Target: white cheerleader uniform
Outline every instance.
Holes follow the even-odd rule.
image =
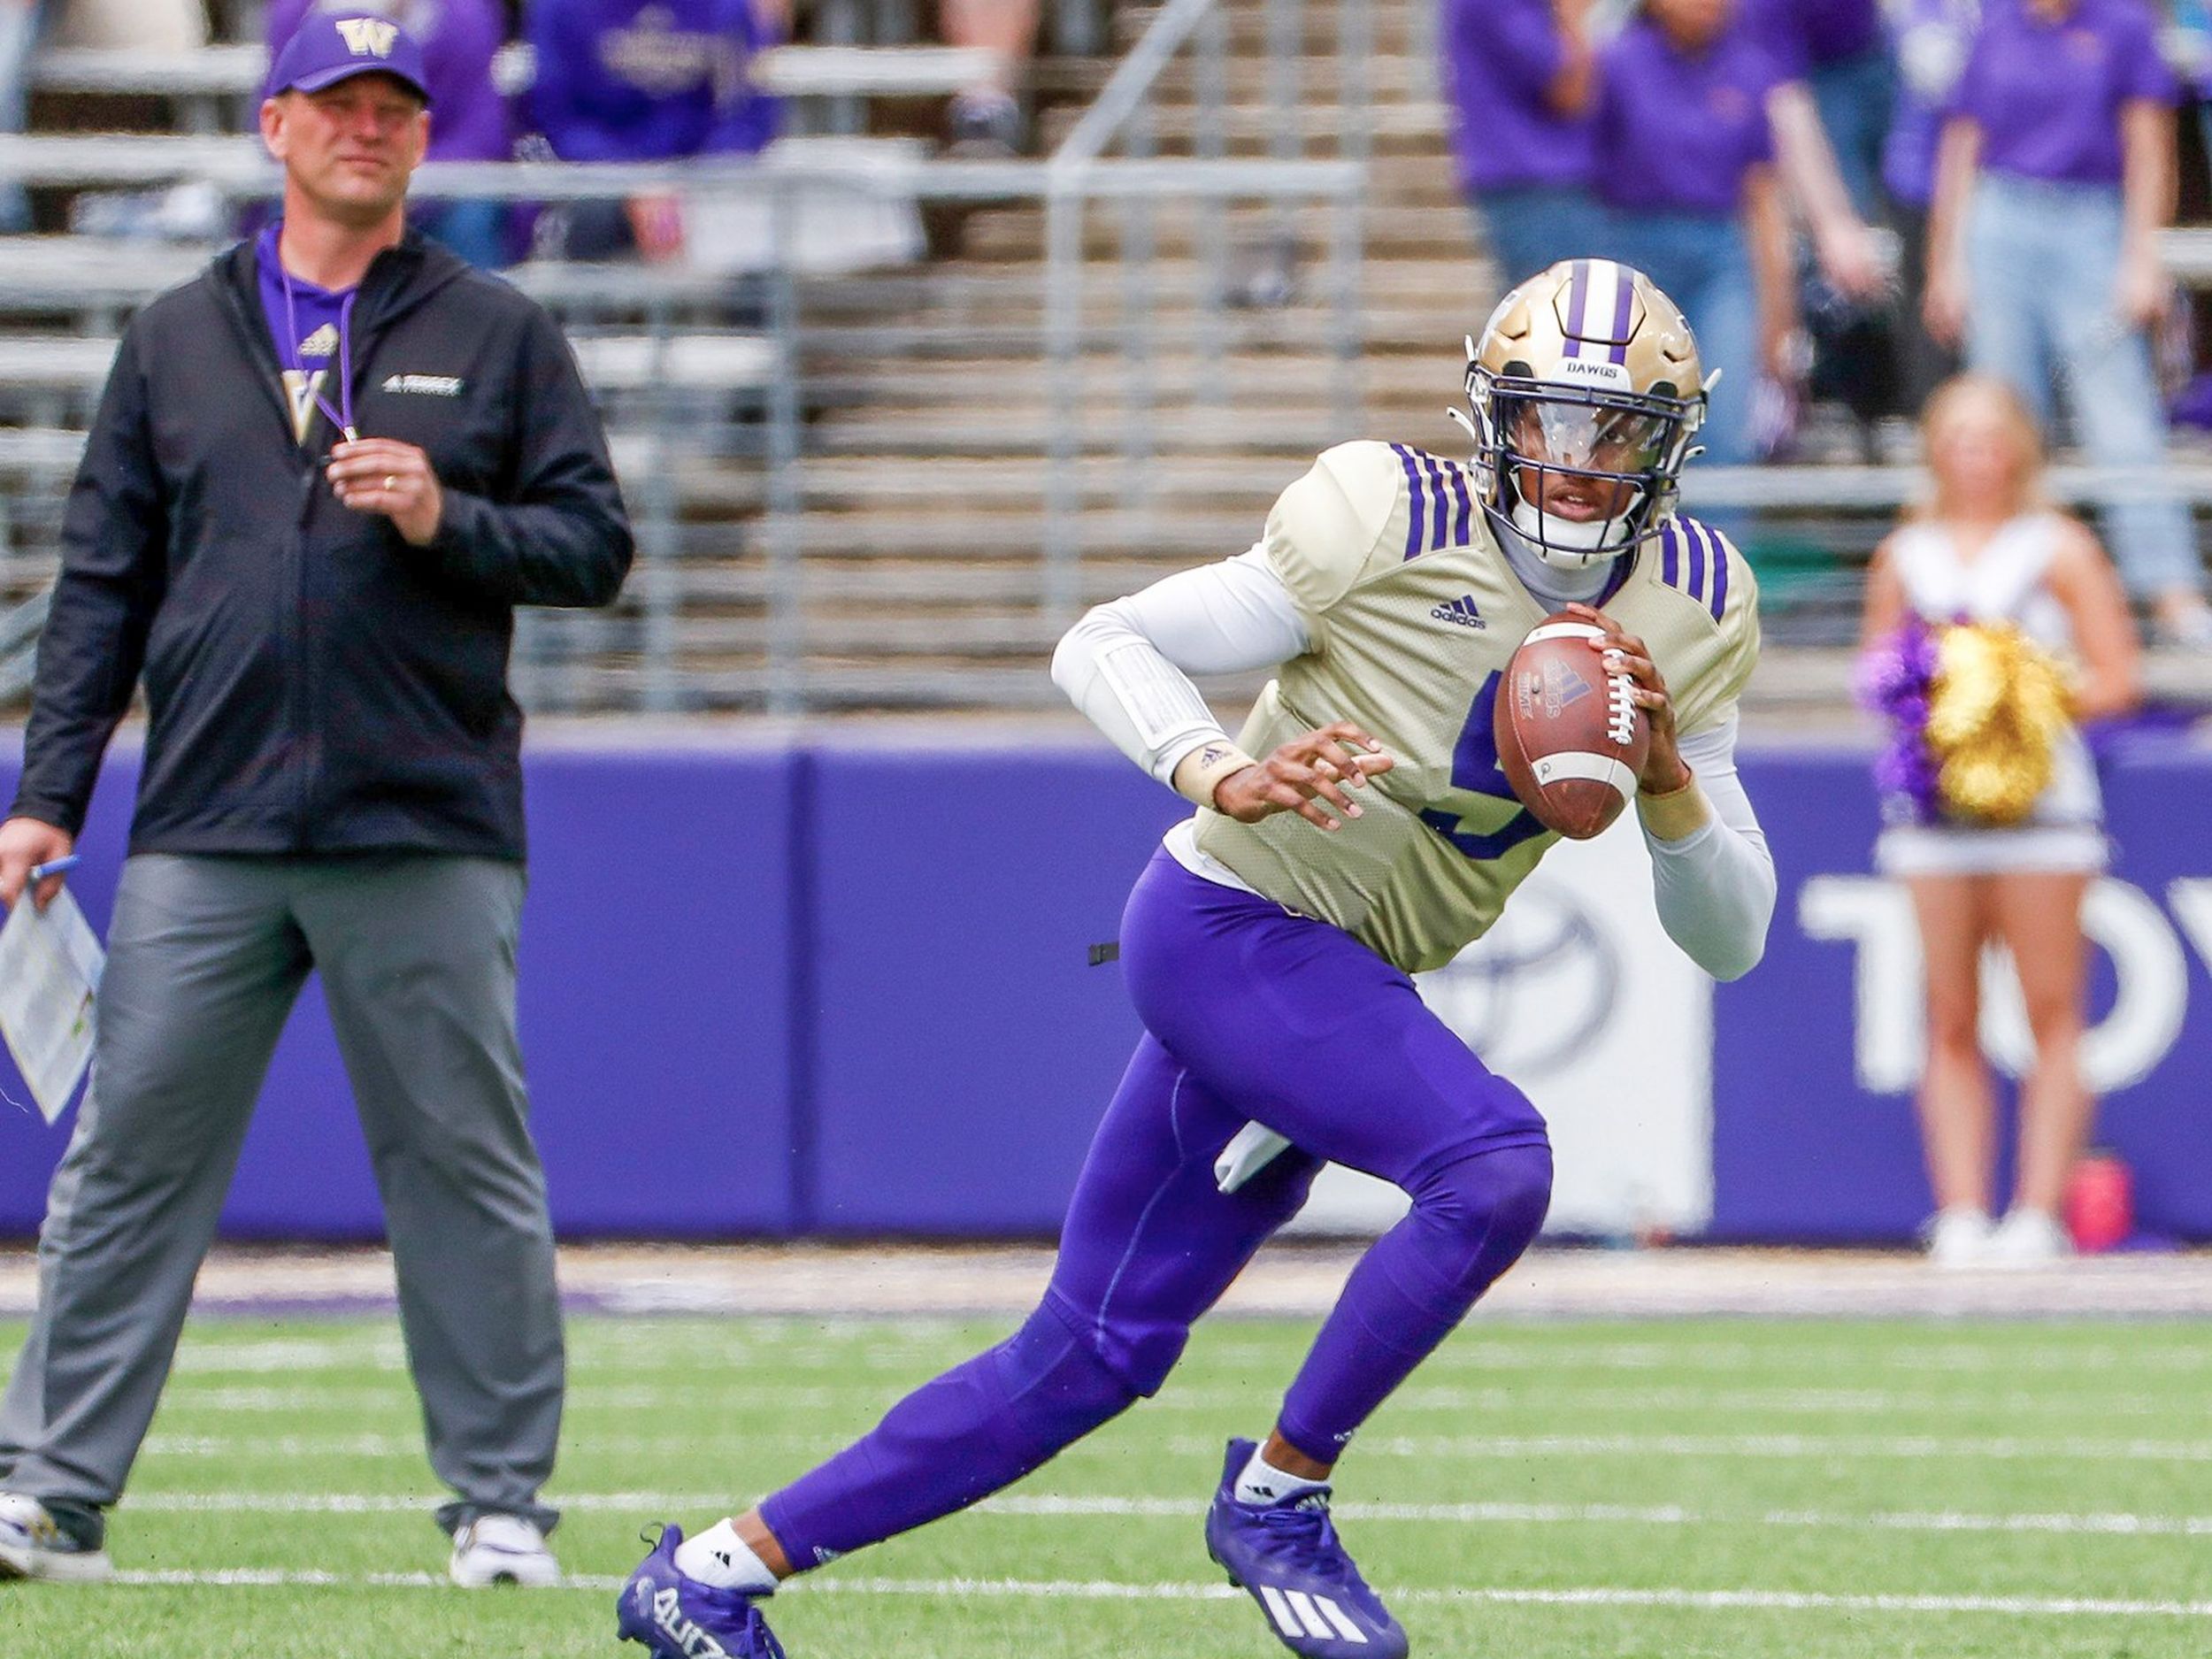
[[[2027,638],[2062,661],[2074,656],[2075,640],[2068,611],[2046,586],[2046,574],[2063,543],[2065,520],[2054,512],[2038,512],[2006,521],[1973,558],[1962,558],[1951,531],[1934,522],[1910,523],[1896,533],[1891,557],[1911,611],[1935,627],[1962,619],[1980,623],[2014,623]],[[2024,821],[2008,826],[1901,823],[1884,828],[1876,845],[1876,868],[1888,877],[1988,874],[2024,872],[2101,872],[2108,862],[2101,789],[2090,755],[2078,730],[2069,726],[2055,741],[2053,778]]]

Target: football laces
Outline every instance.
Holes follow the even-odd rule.
[[[1609,713],[1608,737],[1617,746],[1625,749],[1633,744],[1636,710],[1632,678],[1624,670],[1611,670],[1606,674]]]

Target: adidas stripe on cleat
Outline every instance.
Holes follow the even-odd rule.
[[[1207,1517],[1206,1533],[1209,1554],[1227,1573],[1232,1584],[1249,1593],[1282,1644],[1305,1659],[1402,1659],[1409,1650],[1405,1632],[1363,1580],[1337,1536],[1328,1509],[1329,1488],[1319,1486],[1267,1505],[1244,1505],[1235,1496],[1237,1480],[1256,1448],[1248,1440],[1230,1441],[1224,1477]]]

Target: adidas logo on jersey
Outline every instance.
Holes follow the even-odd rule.
[[[327,359],[336,352],[339,343],[339,336],[334,326],[326,323],[311,333],[298,346],[298,355],[301,359]]]
[[[457,377],[409,373],[388,375],[380,388],[386,393],[420,395],[457,398],[463,390],[464,381]]]
[[[1434,607],[1430,613],[1432,618],[1473,629],[1486,629],[1488,622],[1481,616],[1472,595],[1463,595],[1458,598]]]

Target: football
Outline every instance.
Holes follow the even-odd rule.
[[[1494,738],[1503,772],[1521,803],[1543,826],[1570,839],[1585,840],[1599,834],[1616,819],[1632,796],[1650,744],[1647,720],[1632,698],[1632,681],[1626,674],[1609,672],[1597,644],[1605,635],[1598,626],[1569,618],[1555,616],[1531,631],[1511,657],[1494,709]]]

